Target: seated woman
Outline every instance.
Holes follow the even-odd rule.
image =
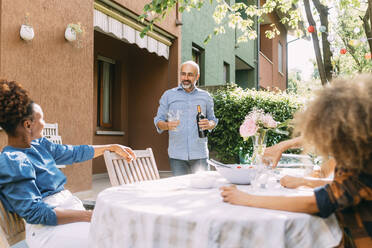
[[[336,80],[330,85],[323,88],[303,113],[298,114],[295,119],[296,128],[300,132],[307,147],[314,148],[325,157],[332,156],[336,162],[334,180],[314,190],[314,194],[309,196],[298,196],[288,197],[251,195],[239,190],[234,186],[222,187],[221,195],[224,201],[233,204],[289,211],[317,214],[322,217],[327,217],[336,212],[340,224],[344,230],[342,245],[349,247],[354,244],[358,247],[372,247],[372,75],[362,75],[349,80]]]
[[[115,152],[122,156],[129,162],[136,157],[130,148],[119,145],[90,146],[86,145],[75,146],[54,144],[41,136],[44,125],[42,108],[31,100],[26,90],[19,83],[0,80],[0,125],[6,132],[8,139],[8,144],[0,155],[0,199],[7,210],[16,213],[26,221],[26,242],[30,248],[51,247],[88,247],[88,233],[92,212],[85,210],[80,200],[72,195],[69,191],[64,189],[66,178],[62,172],[55,166],[58,164],[71,164],[86,161],[101,155],[107,150]]]

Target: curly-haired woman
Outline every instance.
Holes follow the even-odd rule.
[[[26,242],[30,248],[49,247],[87,247],[89,228],[92,212],[85,210],[80,200],[73,196],[69,191],[64,189],[66,178],[62,172],[55,166],[58,164],[69,164],[86,161],[101,155],[107,150],[113,151],[126,158],[129,163],[135,156],[130,148],[119,145],[109,145],[95,146],[85,145],[75,146],[54,144],[41,136],[44,125],[42,108],[31,100],[26,90],[19,83],[0,80],[0,125],[5,131],[8,137],[8,143],[0,155],[0,198],[6,209],[19,215],[26,220]]]
[[[235,186],[223,187],[221,194],[224,201],[234,204],[273,209],[316,214],[322,217],[327,217],[333,213],[336,213],[340,224],[345,231],[342,245],[346,247],[372,247],[372,75],[361,75],[349,80],[341,79],[336,80],[330,85],[323,88],[314,100],[309,104],[304,112],[298,114],[295,119],[297,128],[302,136],[302,142],[309,147],[314,148],[325,157],[332,156],[336,163],[334,180],[329,183],[325,181],[323,186],[316,188],[312,196],[298,196],[288,197],[251,195],[238,190]]]

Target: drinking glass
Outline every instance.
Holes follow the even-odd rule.
[[[178,121],[180,120],[181,112],[180,110],[169,110],[167,114],[167,119],[168,123],[170,121]],[[175,129],[171,131],[178,131],[178,127]]]
[[[251,183],[252,187],[257,190],[262,189],[266,189],[275,188],[279,186],[279,182],[280,174],[277,170],[271,167],[271,165],[267,166],[267,165],[262,164],[256,166],[256,173],[254,178]]]

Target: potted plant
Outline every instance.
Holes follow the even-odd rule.
[[[80,23],[74,24],[76,23],[69,23],[65,31],[65,39],[70,42],[78,41],[77,42],[77,47],[81,47],[81,38],[84,33],[84,30],[81,24]]]
[[[20,32],[20,36],[23,40],[28,41],[29,41],[33,39],[35,34],[34,35],[34,30],[31,24],[29,24],[29,13],[26,13],[25,18],[25,24],[22,24],[21,27]]]

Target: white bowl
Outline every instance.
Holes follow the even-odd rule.
[[[190,186],[194,188],[198,188],[203,189],[213,188],[215,185],[215,181],[216,181],[214,177],[210,176],[202,175],[195,174],[190,180]]]
[[[215,167],[220,174],[231,183],[236,184],[250,184],[252,180],[254,180],[256,173],[256,168],[246,165],[231,165],[231,168],[224,167],[220,166],[215,166]]]

